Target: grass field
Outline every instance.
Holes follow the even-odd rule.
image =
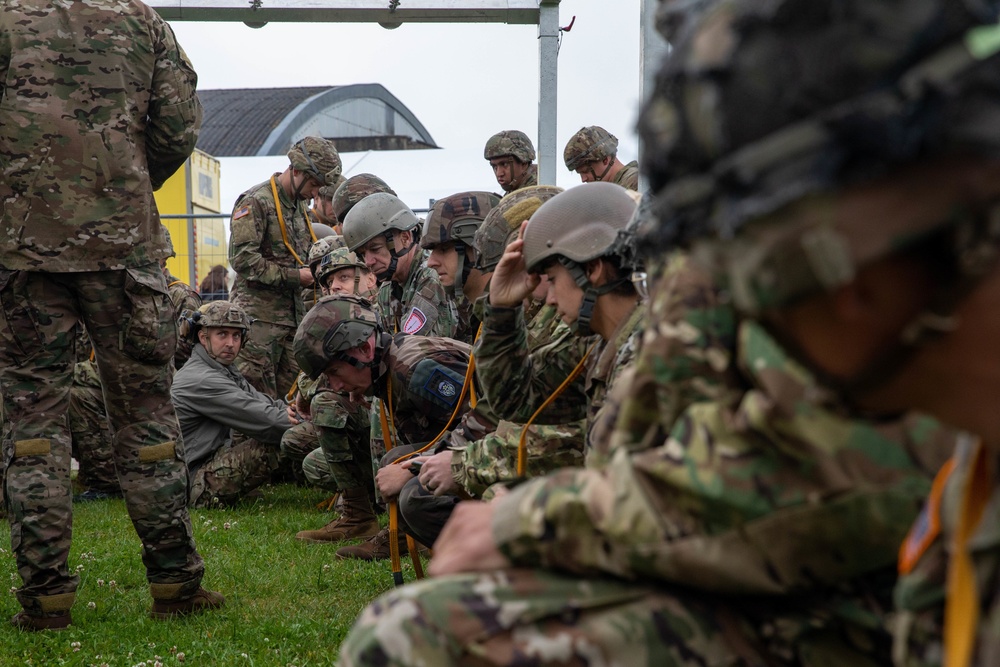
[[[338,647],[362,607],[393,585],[388,562],[337,561],[332,545],[299,543],[294,537],[297,530],[320,527],[333,515],[315,507],[324,498],[321,491],[282,485],[265,488],[263,498],[236,509],[191,511],[197,544],[206,564],[205,586],[224,593],[228,601],[221,611],[165,622],[148,619],[151,601],[140,560],[140,545],[120,499],[75,504],[74,508],[74,535],[69,567],[77,569],[81,578],[71,627],[61,632],[22,633],[3,622],[0,632],[0,665],[157,666],[191,665],[302,666],[335,665]],[[7,534],[0,543],[0,567],[10,590],[20,585]],[[7,619],[20,609],[12,591],[1,598],[0,616]],[[412,568],[404,561],[404,577],[413,580]]]

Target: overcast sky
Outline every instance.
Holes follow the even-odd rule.
[[[426,207],[428,200],[465,190],[500,190],[482,154],[486,138],[502,129],[522,129],[537,143],[538,79],[537,27],[484,24],[405,24],[391,31],[374,24],[269,24],[257,30],[238,23],[203,23],[172,21],[175,33],[194,64],[201,89],[342,85],[362,83],[381,83],[417,116],[442,150],[342,153],[346,176],[369,171],[380,176],[413,208]],[[558,186],[569,187],[580,181],[565,169],[560,153],[571,135],[584,125],[601,125],[620,138],[619,157],[626,163],[638,156],[634,129],[640,93],[639,0],[562,0],[559,25],[565,26],[576,16],[572,31],[563,35],[559,58],[558,147]],[[221,158],[221,208],[229,213],[238,194],[288,166],[285,157]]]

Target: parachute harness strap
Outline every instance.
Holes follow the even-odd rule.
[[[305,264],[289,243],[286,224],[284,220],[282,209],[279,198],[275,176],[271,175],[270,183],[283,242],[285,246],[300,266],[305,266]],[[308,221],[308,213],[306,213],[307,225],[309,232],[313,242],[317,240],[315,233]]]

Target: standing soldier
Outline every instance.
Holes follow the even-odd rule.
[[[638,190],[639,170],[637,160],[624,165],[617,157],[618,138],[599,126],[583,127],[571,137],[564,150],[564,159],[567,169],[578,174],[584,184],[603,181],[617,184],[629,190]]]
[[[537,167],[533,163],[535,156],[533,144],[525,133],[515,130],[497,132],[487,141],[484,151],[484,158],[489,162],[498,183],[506,194],[520,188],[537,185]]]
[[[283,397],[292,385],[298,370],[291,352],[291,340],[306,310],[300,288],[312,285],[313,277],[306,263],[310,244],[316,240],[304,205],[316,195],[320,187],[334,183],[340,177],[341,162],[333,142],[312,136],[297,141],[288,152],[289,168],[240,195],[233,209],[228,260],[237,274],[231,300],[256,321],[251,336],[236,363],[239,371],[253,387],[274,398]]]
[[[222,606],[223,596],[200,588],[204,565],[195,547],[185,496],[187,475],[176,417],[169,398],[177,330],[159,260],[169,255],[152,194],[187,160],[196,143],[202,110],[195,93],[197,77],[167,23],[138,0],[51,3],[46,0],[7,0],[0,15],[0,187],[0,334],[0,386],[4,413],[3,451],[13,548],[23,585],[15,592],[23,610],[11,619],[14,626],[28,631],[67,627],[79,580],[66,566],[71,543],[70,442],[66,413],[72,376],[74,329],[82,322],[93,344],[114,439],[114,456],[128,511],[143,546],[142,553],[153,601],[151,616],[161,618]]]

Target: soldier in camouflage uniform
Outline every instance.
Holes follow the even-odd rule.
[[[637,160],[624,165],[617,157],[618,138],[599,126],[588,126],[580,129],[568,142],[564,150],[564,161],[568,170],[577,173],[584,184],[603,181],[617,184],[629,190],[638,190],[639,171]]]
[[[72,439],[72,454],[79,464],[76,486],[83,491],[73,497],[74,502],[105,499],[122,495],[114,463],[114,446],[103,395],[99,372],[93,357],[93,348],[83,326],[77,326],[75,362],[67,415]]]
[[[506,194],[521,188],[538,185],[536,164],[532,164],[535,158],[535,151],[532,143],[525,133],[515,130],[506,130],[493,135],[487,142],[484,149],[484,158],[489,162],[498,183]]]
[[[198,292],[178,278],[172,275],[167,267],[166,258],[159,260],[166,281],[172,307],[174,321],[177,321],[185,310],[196,311],[202,304],[202,298]],[[174,367],[180,369],[190,356],[193,342],[185,337],[179,337],[174,357]],[[170,251],[170,257],[177,257],[168,230],[164,229]]]
[[[333,206],[333,198],[336,191],[346,180],[341,173],[335,181],[328,185],[324,185],[317,190],[316,196],[313,201],[313,207],[309,212],[312,219],[319,223],[330,227],[333,233],[340,234],[340,223],[337,218]]]
[[[297,421],[288,405],[256,390],[240,374],[233,363],[251,330],[251,320],[239,307],[226,301],[212,301],[193,312],[188,312],[182,317],[180,333],[195,340],[191,359],[175,376],[171,394],[186,446],[186,460],[191,476],[189,495],[191,507],[230,506],[269,480],[277,462],[281,437]],[[243,434],[247,439],[234,442],[233,431]]]
[[[331,204],[335,216],[341,227],[349,210],[360,201],[369,195],[377,193],[396,194],[383,180],[373,174],[363,173],[347,179],[334,193]]]
[[[897,415],[908,408],[927,409],[994,442],[1000,441],[994,408],[998,371],[980,372],[1000,329],[995,304],[1000,285],[995,209],[1000,198],[996,34],[996,7],[918,0],[894,6],[789,0],[767,5],[747,1],[716,3],[679,38],[642,120],[650,180],[659,204],[644,246],[653,250],[694,243],[694,254],[725,289],[721,307],[734,308],[732,357],[745,386],[742,397],[690,404],[663,441],[638,454],[616,449],[603,473],[565,473],[521,486],[494,506],[459,507],[453,520],[461,545],[438,541],[432,573],[539,564],[554,572],[470,574],[406,588],[371,607],[344,646],[346,664],[455,664],[461,660],[491,664],[696,664],[888,664],[887,614],[894,556],[931,472],[959,442],[958,455],[935,486],[926,521],[919,521],[900,554],[910,573],[896,598],[904,607],[896,658],[902,663],[968,665],[970,655],[952,657],[953,638],[981,664],[994,664],[993,555],[990,473],[982,473],[983,448],[920,414]],[[660,429],[648,407],[657,393],[673,404],[667,369],[686,370],[663,353],[697,337],[702,313],[655,324],[643,344],[633,385],[619,423],[629,441]],[[945,552],[962,554],[963,505],[979,505],[984,517],[969,541],[976,578],[945,562]],[[653,309],[676,311],[676,273],[665,269]],[[941,606],[955,611],[956,633],[941,640]],[[485,528],[487,548],[477,549],[465,519]],[[777,107],[771,90],[786,90],[788,102]],[[800,68],[777,67],[791,52]]]
[[[331,232],[321,236],[317,229],[320,225],[314,223],[313,228],[318,237],[316,241],[311,245],[307,258],[307,265],[313,278],[312,284],[302,288],[302,298],[307,310],[315,305],[318,300],[327,293],[316,281],[317,270],[321,261],[335,249],[346,247],[342,237]],[[331,229],[324,224],[322,228]]]
[[[3,395],[5,484],[13,547],[23,584],[15,593],[23,609],[11,622],[26,631],[67,627],[79,579],[67,569],[71,526],[70,441],[66,412],[72,378],[74,329],[83,323],[94,346],[114,437],[115,462],[132,522],[143,544],[143,560],[154,601],[151,613],[157,619],[223,605],[223,596],[200,588],[204,566],[194,544],[185,495],[187,480],[182,444],[169,394],[176,330],[159,261],[168,254],[152,193],[183,164],[195,146],[202,110],[195,94],[196,76],[167,23],[139,1],[52,4],[38,0],[7,0],[0,15],[0,279],[0,391]],[[112,47],[109,36],[130,49]]]
[[[421,247],[429,251],[427,266],[434,270],[455,304],[458,317],[458,326],[454,337],[469,344],[473,343],[480,321],[473,314],[473,304],[483,293],[490,277],[477,267],[476,251],[472,243],[476,231],[491,209],[499,203],[499,197],[489,192],[461,192],[436,201],[425,219],[420,242]]]
[[[256,321],[251,336],[237,361],[237,368],[252,386],[274,398],[284,397],[292,385],[298,371],[291,353],[291,339],[306,310],[299,288],[311,286],[314,278],[305,263],[310,245],[316,240],[304,204],[314,197],[321,186],[334,184],[340,176],[341,160],[332,142],[316,137],[306,137],[296,142],[288,152],[289,168],[239,195],[233,210],[229,246],[229,261],[237,275],[230,299]]]
[[[387,415],[391,415],[394,431],[389,437],[401,446],[412,446],[430,441],[453,422],[451,418],[461,419],[469,408],[468,391],[463,391],[471,347],[452,339],[398,334],[394,336],[384,331],[379,318],[369,302],[358,297],[341,295],[324,298],[306,317],[295,337],[296,358],[305,373],[314,378],[324,375],[331,390],[356,396],[375,396],[386,404]],[[340,557],[373,559],[387,557],[387,530],[381,532],[359,547],[345,547],[337,552]],[[391,467],[393,473],[402,470],[402,482],[398,476],[391,481],[392,490],[379,481],[384,497],[395,497],[407,481],[416,481],[408,470],[409,462]]]

